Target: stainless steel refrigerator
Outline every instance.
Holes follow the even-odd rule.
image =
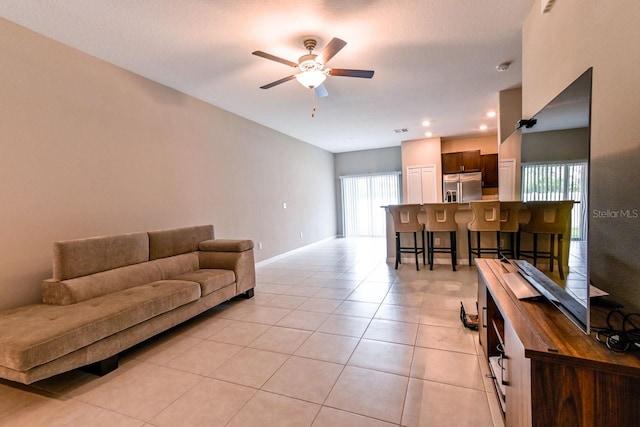
[[[449,174],[443,175],[443,202],[452,202],[465,203],[474,200],[478,200],[482,199],[482,181],[481,172],[469,172],[471,173]]]

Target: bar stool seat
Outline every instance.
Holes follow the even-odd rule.
[[[469,204],[473,217],[467,226],[467,232],[469,252],[468,251],[469,265],[472,265],[472,255],[476,255],[479,259],[484,254],[499,254],[501,223],[500,201],[495,200],[488,200],[484,201],[471,201]],[[496,236],[496,246],[482,247],[481,236],[481,232],[493,232]],[[473,246],[472,232],[476,233],[476,246]]]
[[[518,201],[510,201],[506,202],[500,201],[500,230],[501,236],[506,233],[508,233],[510,242],[509,248],[502,247],[502,243],[499,239],[499,255],[503,256],[507,252],[513,258],[518,258],[517,250],[517,246],[515,242],[515,238],[519,229],[519,218],[522,202]]]
[[[392,215],[395,234],[396,246],[396,252],[395,269],[398,269],[398,265],[401,264],[401,257],[403,253],[410,253],[415,254],[416,268],[419,272],[418,254],[422,253],[423,257],[423,265],[426,265],[425,254],[425,249],[424,228],[422,224],[418,222],[418,214],[421,210],[421,205],[417,204],[406,204],[402,205],[392,205],[388,206],[389,211]],[[413,247],[407,246],[402,246],[401,241],[401,233],[413,233]],[[417,237],[419,232],[422,239],[422,246],[418,246]]]
[[[530,250],[523,250],[518,247],[518,257],[533,258],[533,266],[537,266],[538,258],[549,259],[549,271],[553,273],[553,268],[554,260],[558,262],[558,271],[561,279],[565,279],[563,268],[563,242],[565,234],[570,230],[571,224],[571,211],[573,207],[574,201],[570,200],[562,201],[531,201],[524,204],[530,213],[530,219],[528,223],[522,226],[518,233],[523,232],[533,234],[533,248]],[[538,235],[549,235],[549,251],[540,250],[538,246]],[[556,250],[555,243],[556,236],[558,244]],[[520,236],[517,241],[520,242]]]
[[[423,224],[427,234],[428,254],[428,258],[430,270],[433,270],[434,258],[434,253],[450,253],[453,272],[456,271],[457,259],[457,233],[458,225],[454,217],[459,205],[456,203],[431,203],[423,205],[423,211],[419,216],[419,221]],[[447,247],[441,246],[435,247],[434,242],[434,232],[449,232],[450,240],[450,245]]]

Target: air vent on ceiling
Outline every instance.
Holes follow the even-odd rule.
[[[400,133],[404,133],[408,132],[408,129],[406,128],[402,128],[400,129],[395,129],[394,132],[398,134]]]
[[[541,10],[543,14],[545,13],[549,13],[555,4],[556,0],[542,0],[541,3]]]

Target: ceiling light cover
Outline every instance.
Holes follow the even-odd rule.
[[[496,66],[496,70],[499,72],[504,72],[508,70],[511,64],[511,61],[506,61]]]
[[[299,82],[304,86],[311,89],[315,88],[319,86],[324,82],[326,78],[326,74],[324,72],[317,70],[310,70],[312,71],[307,71],[296,74],[295,76],[298,82]]]

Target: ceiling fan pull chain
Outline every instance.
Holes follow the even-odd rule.
[[[316,106],[317,100],[317,96],[315,90],[311,89],[313,100],[312,104],[313,104],[311,117],[314,118],[315,118]]]

